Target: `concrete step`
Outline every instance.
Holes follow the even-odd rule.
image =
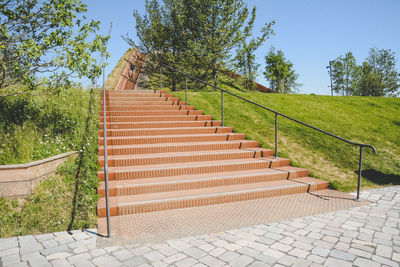
[[[269,157],[262,158],[252,158],[228,160],[213,161],[195,162],[175,163],[151,165],[131,166],[108,167],[109,180],[117,180],[138,179],[158,177],[175,176],[194,174],[198,174],[222,172],[236,171],[256,169],[262,169],[285,166],[290,163],[288,159]],[[99,170],[98,175],[99,179],[104,180],[104,170]]]
[[[234,129],[231,127],[217,127],[190,127],[168,128],[153,128],[131,129],[111,129],[107,128],[107,137],[130,136],[140,136],[169,135],[173,135],[196,134],[200,134],[223,133],[231,133]],[[102,137],[104,136],[104,131],[99,129],[99,136]]]
[[[212,120],[212,116],[208,115],[171,115],[167,116],[160,115],[156,116],[110,116],[106,118],[107,122],[146,122],[167,121],[197,121]],[[103,117],[100,117],[100,122],[103,122]]]
[[[233,140],[231,141],[221,141],[199,142],[170,143],[149,144],[127,145],[119,145],[107,146],[108,155],[126,155],[139,154],[162,153],[182,152],[195,151],[224,150],[241,149],[258,147],[259,142],[250,140]],[[98,151],[100,156],[104,156],[104,146],[99,146]]]
[[[136,110],[132,111],[110,111],[106,112],[107,117],[109,116],[113,117],[120,116],[155,116],[162,115],[166,116],[191,115],[203,115],[203,111],[201,110]],[[100,115],[100,117],[103,117],[103,113],[101,110]]]
[[[241,140],[245,139],[245,134],[237,133],[224,133],[220,134],[200,134],[178,135],[168,135],[148,136],[126,137],[107,137],[107,145],[119,145],[142,144],[168,143],[200,142],[217,141],[222,141]],[[99,138],[99,145],[102,146],[104,145],[104,138]]]
[[[148,128],[164,128],[187,127],[212,127],[221,126],[221,121],[207,120],[202,121],[171,121],[149,122],[117,122],[107,123],[107,129],[127,129]],[[100,129],[104,128],[103,127],[103,123],[100,123]]]
[[[184,162],[195,162],[202,161],[221,160],[265,157],[273,155],[273,150],[261,148],[248,148],[244,149],[225,150],[217,151],[213,150],[209,151],[202,151],[180,152],[166,153],[150,154],[128,155],[124,155],[108,156],[108,166],[132,166],[145,165],[162,164]],[[104,156],[99,156],[98,160],[101,167],[104,167]]]
[[[222,186],[210,187],[206,190],[202,188],[186,190],[172,191],[135,195],[121,196],[110,197],[110,212],[111,216],[141,213],[164,210],[193,207],[241,201],[300,193],[310,192],[327,188],[329,184],[328,182],[309,177],[303,177],[289,180],[282,180],[242,184],[237,184]],[[105,198],[100,198],[98,205],[98,217],[105,217]]]
[[[162,100],[156,101],[140,101],[135,99],[135,100],[118,101],[106,102],[106,109],[109,107],[120,107],[140,105],[167,105],[165,106],[172,105],[185,105],[185,102],[183,101],[169,101],[171,100],[165,101],[167,100],[161,101]],[[102,102],[101,104],[101,108],[103,106]]]
[[[189,175],[174,176],[149,178],[130,180],[113,180],[109,182],[109,188],[110,196],[119,196],[145,194],[151,193],[173,191],[212,187],[239,184],[243,184],[265,182],[280,180],[294,179],[304,177],[308,175],[308,171],[305,169],[287,166],[287,168],[278,168],[274,169],[270,168],[266,169],[256,169],[237,171]],[[98,192],[102,197],[105,197],[105,183],[101,180]]]
[[[178,105],[161,105],[155,104],[157,105],[139,105],[119,106],[106,106],[106,112],[113,111],[126,111],[145,110],[153,110],[151,111],[160,110],[194,110],[194,106]],[[103,106],[101,104],[101,110],[103,110]]]

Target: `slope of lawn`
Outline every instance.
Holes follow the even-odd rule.
[[[79,151],[78,157],[60,166],[57,173],[43,181],[32,193],[22,200],[13,200],[0,197],[0,238],[10,236],[42,233],[94,227],[97,222],[96,207],[98,198],[97,191],[98,181],[97,174],[98,166],[97,161],[100,97],[100,92],[96,90],[85,90],[78,88],[69,88],[71,89],[54,92],[39,90],[32,94],[25,94],[0,98],[0,164],[11,164],[24,163],[45,158],[72,150]]]
[[[242,92],[237,84],[232,87],[232,83],[221,83],[221,87],[282,113],[342,137],[351,141],[374,145],[378,151],[375,155],[368,147],[364,149],[362,189],[400,184],[400,98],[392,98],[306,95],[296,94],[270,94],[255,92]],[[354,191],[357,187],[357,176],[359,153],[359,148],[313,130],[279,116],[278,123],[278,148],[279,156],[290,158],[293,165],[308,168],[313,176],[330,181],[332,188],[343,191]],[[274,148],[274,114],[225,93],[224,100],[224,113],[225,125],[234,127],[234,131],[246,133],[247,138],[259,141],[262,147]],[[189,90],[188,103],[192,105],[217,119],[221,119],[220,93],[212,90]],[[185,91],[174,91],[175,95],[185,99]],[[180,89],[185,87],[179,84]]]

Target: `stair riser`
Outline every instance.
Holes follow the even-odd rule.
[[[212,116],[206,115],[199,115],[189,116],[186,115],[182,116],[143,116],[121,117],[108,117],[106,118],[107,122],[146,122],[153,121],[151,122],[158,121],[197,121],[212,120]],[[100,121],[102,124],[103,120],[103,117],[100,117]]]
[[[258,141],[252,141],[244,143],[236,142],[229,142],[217,144],[193,144],[189,145],[169,146],[133,147],[125,147],[121,148],[109,147],[107,149],[108,155],[121,155],[144,154],[161,153],[184,152],[196,151],[215,150],[242,149],[253,147],[258,147]],[[104,156],[104,147],[99,147],[98,151],[100,156]]]
[[[218,204],[242,201],[274,197],[293,194],[297,194],[315,191],[325,189],[328,187],[328,182],[323,184],[313,185],[300,185],[296,187],[286,188],[278,188],[274,190],[269,190],[253,192],[246,192],[238,194],[231,194],[200,198],[183,200],[157,202],[132,205],[126,205],[113,206],[110,210],[111,216],[134,214],[158,211],[201,206]],[[98,217],[105,217],[105,207],[99,205],[98,210]]]
[[[156,116],[160,115],[169,116],[177,116],[182,115],[180,116],[187,115],[203,115],[203,111],[201,110],[165,110],[161,111],[119,111],[121,112],[116,111],[110,112],[106,112],[107,117],[126,116]],[[100,117],[103,117],[103,112],[100,112]]]
[[[107,128],[107,137],[112,137],[133,136],[143,136],[166,135],[172,135],[195,134],[201,134],[224,133],[230,133],[234,130],[232,127],[197,127],[195,128],[169,128],[159,129],[155,128],[151,129],[135,129],[118,131],[114,131]],[[103,138],[103,130],[99,130],[99,136]]]
[[[111,196],[137,195],[142,194],[163,192],[172,191],[189,190],[194,189],[205,188],[234,185],[254,183],[277,181],[278,180],[291,179],[288,177],[288,173],[280,172],[274,172],[276,173],[262,174],[254,176],[234,177],[227,178],[223,179],[213,179],[194,181],[190,181],[178,183],[169,183],[152,185],[136,186],[125,186],[113,187],[109,189],[110,195]],[[103,197],[105,197],[104,181],[97,192]],[[293,176],[297,176],[292,173]]]
[[[271,151],[266,151],[262,154],[260,151],[254,152],[245,151],[240,153],[225,153],[211,154],[199,155],[177,156],[164,157],[142,158],[120,159],[108,159],[108,166],[112,167],[121,166],[133,166],[146,165],[163,164],[174,163],[197,162],[205,161],[222,160],[244,159],[247,158],[256,158],[264,156],[272,156],[273,152]],[[104,168],[104,157],[100,157],[99,162],[100,166]]]
[[[133,106],[119,106],[107,107],[106,105],[106,110],[107,112],[111,111],[127,111],[146,110],[163,110],[167,111],[172,110],[194,110],[194,106],[190,106],[180,105],[182,106],[176,105],[139,105]],[[101,104],[101,110],[103,110],[103,106]]]
[[[130,138],[119,139],[107,138],[107,145],[124,145],[145,144],[166,143],[197,142],[220,141],[224,141],[241,140],[245,139],[245,134],[234,134],[228,134],[222,135],[218,134],[210,135],[194,135],[172,136],[163,136],[159,137],[157,136],[151,137],[151,136],[144,138],[143,137],[139,138],[132,137]],[[104,145],[104,139],[100,137],[99,141],[99,145],[102,146]]]
[[[221,122],[219,121],[190,121],[186,122],[186,121],[181,122],[177,121],[178,122],[158,122],[154,123],[148,122],[124,123],[112,124],[114,123],[107,123],[107,129],[128,129],[147,128],[163,128],[186,127],[217,127],[221,126]],[[103,129],[103,123],[100,124],[100,129]]]
[[[146,95],[151,95],[168,94],[168,91],[162,90],[163,91],[155,90],[157,91],[151,90],[140,90],[142,91],[124,90],[119,91],[113,90],[109,90],[111,91],[106,91],[106,96],[109,95]],[[101,95],[103,95],[103,91],[101,91]]]

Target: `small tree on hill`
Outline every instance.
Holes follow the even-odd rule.
[[[299,85],[296,81],[298,77],[293,68],[293,64],[288,60],[284,56],[283,52],[280,50],[275,51],[272,47],[269,52],[265,58],[266,62],[266,66],[264,74],[266,78],[270,83],[271,90],[278,93],[288,93],[295,92]]]
[[[347,52],[344,57],[340,56],[331,63],[332,69],[331,78],[332,76],[332,89],[336,94],[347,95],[354,95],[356,90],[357,84],[359,77],[360,69],[357,64],[356,60],[351,52]]]
[[[255,20],[256,16],[256,7],[253,7],[252,14],[248,23],[244,28],[241,41],[239,42],[238,47],[236,51],[236,55],[234,59],[235,63],[235,67],[242,76],[243,87],[247,90],[255,90],[255,85],[254,81],[257,76],[258,69],[260,65],[255,62],[255,52],[269,37],[273,32],[272,27],[275,23],[275,21],[270,22],[265,24],[261,31],[262,35],[260,37],[249,39],[251,38]]]

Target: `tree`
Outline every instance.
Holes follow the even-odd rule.
[[[275,21],[270,22],[265,24],[261,31],[262,35],[259,37],[250,39],[252,35],[252,32],[254,27],[254,23],[256,16],[256,7],[254,7],[250,18],[242,33],[242,38],[239,43],[238,48],[236,51],[236,55],[234,59],[235,63],[235,67],[242,76],[243,80],[243,85],[245,89],[250,90],[254,90],[255,88],[254,80],[255,80],[257,75],[258,69],[260,65],[255,62],[255,52],[269,37],[273,32],[272,27],[275,23]]]
[[[0,4],[0,46],[1,50],[0,59],[0,90],[7,91],[7,95],[17,94],[21,92],[9,92],[13,85],[20,84],[27,86],[22,92],[34,89],[43,82],[38,82],[38,74],[51,73],[50,79],[43,79],[50,87],[67,86],[71,84],[70,75],[75,75],[80,78],[85,77],[93,79],[101,74],[101,68],[93,55],[98,52],[103,56],[107,56],[105,44],[109,37],[105,37],[95,33],[99,30],[99,21],[92,21],[86,22],[84,15],[88,8],[80,0],[3,0]]]
[[[371,48],[368,56],[362,64],[361,66],[358,66],[354,57],[350,51],[345,56],[341,56],[334,60],[332,64],[332,88],[337,94],[348,95],[373,96],[396,96],[397,93],[400,87],[400,75],[396,68],[396,61],[394,51],[383,49]]]
[[[363,71],[359,82],[359,95],[384,96],[395,96],[397,92],[400,87],[400,73],[396,69],[396,64],[395,53],[388,49],[378,49],[374,47],[370,49],[369,54],[362,66]]]
[[[356,90],[357,84],[359,77],[360,69],[357,65],[356,59],[350,51],[344,55],[346,56],[341,56],[331,62],[332,74],[331,72],[332,82],[332,90],[337,94],[348,95],[352,95],[356,94]]]
[[[151,74],[159,71],[160,65],[167,64],[173,67],[181,68],[204,80],[213,80],[216,84],[218,72],[225,69],[231,61],[233,51],[240,43],[250,52],[249,57],[251,62],[251,52],[260,45],[270,32],[267,24],[263,32],[263,36],[249,43],[244,42],[243,33],[249,13],[248,7],[243,0],[163,0],[162,5],[156,0],[146,0],[146,12],[141,16],[138,11],[133,12],[136,23],[136,30],[139,42],[135,43],[131,38],[125,38],[131,46],[139,46],[141,51],[148,54],[152,60],[146,68]],[[178,78],[166,69],[164,69],[174,82]],[[252,27],[248,29],[250,35]],[[246,33],[246,38],[250,36]]]
[[[270,83],[271,90],[278,93],[288,93],[296,91],[300,85],[296,83],[298,76],[295,72],[293,68],[293,64],[288,60],[284,56],[283,52],[280,50],[274,51],[276,50],[272,47],[269,52],[265,57],[266,62],[266,66],[264,74],[266,78]]]

